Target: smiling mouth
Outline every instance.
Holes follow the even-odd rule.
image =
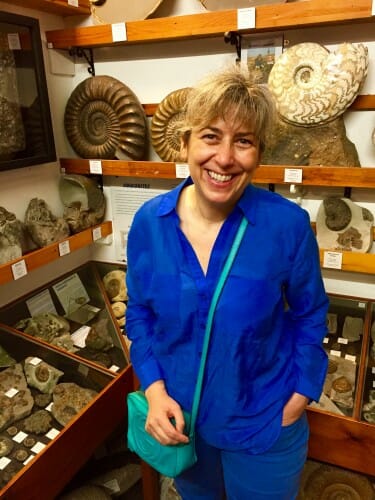
[[[233,177],[234,176],[230,175],[219,174],[215,172],[208,170],[208,175],[214,180],[218,182],[226,182],[230,181]]]

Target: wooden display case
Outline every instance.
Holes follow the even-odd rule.
[[[309,457],[317,460],[334,464],[349,469],[375,476],[375,420],[371,423],[363,419],[363,405],[369,402],[369,395],[375,381],[375,361],[371,354],[374,343],[371,337],[371,327],[375,305],[372,301],[351,297],[341,297],[337,295],[329,295],[330,305],[327,321],[329,332],[324,343],[330,361],[324,390],[319,404],[313,404],[307,409],[310,426]],[[335,390],[335,380],[338,384]]]
[[[69,480],[90,457],[96,449],[109,435],[114,428],[125,422],[126,412],[124,397],[133,387],[132,371],[130,366],[118,376],[89,362],[83,360],[79,361],[68,354],[52,348],[8,327],[0,326],[0,345],[21,365],[27,357],[37,358],[63,371],[63,375],[59,382],[70,382],[96,391],[97,395],[63,427],[53,420],[56,436],[49,439],[45,434],[32,436],[45,445],[37,448],[35,453],[24,447],[19,439],[15,442],[15,448],[22,449],[27,453],[28,457],[24,463],[20,463],[20,469],[11,479],[6,475],[8,467],[14,463],[14,457],[1,457],[0,462],[0,476],[2,480],[0,495],[2,499],[18,499],[38,500],[46,498],[55,498]],[[24,429],[24,419],[12,422],[11,426],[16,428],[17,434],[11,439],[15,439]],[[8,425],[0,431],[0,436],[7,436]],[[36,389],[31,389],[35,396]]]
[[[129,365],[128,351],[126,345],[114,319],[102,282],[94,263],[89,262],[76,269],[55,279],[42,287],[2,308],[0,312],[0,323],[4,324],[35,338],[44,343],[53,343],[56,348],[67,349],[74,358],[84,358],[115,373],[119,373]],[[64,332],[58,331],[52,322],[61,322]],[[48,313],[52,313],[52,317],[47,317]]]

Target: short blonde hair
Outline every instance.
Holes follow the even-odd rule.
[[[204,128],[219,118],[225,120],[229,117],[236,123],[250,127],[259,141],[260,149],[264,149],[266,135],[272,125],[275,113],[274,101],[271,93],[266,85],[253,83],[250,76],[237,66],[233,66],[219,72],[210,74],[190,91],[185,108],[184,121],[181,125],[180,131],[182,139],[185,145],[188,141],[192,128]]]

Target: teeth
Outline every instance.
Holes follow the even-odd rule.
[[[209,176],[213,179],[220,182],[223,182],[231,180],[232,176],[230,175],[225,175],[216,173],[212,171],[208,171]]]

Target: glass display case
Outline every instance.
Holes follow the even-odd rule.
[[[336,296],[330,296],[330,303],[327,321],[328,332],[323,342],[329,358],[328,369],[322,395],[318,404],[312,404],[313,407],[317,407],[325,411],[352,417],[354,410],[354,404],[358,389],[358,378],[362,357],[364,332],[368,302],[360,299],[354,299]]]
[[[89,262],[82,266],[60,277],[28,295],[2,308],[0,312],[0,322],[54,347],[69,352],[72,356],[86,359],[115,373],[120,372],[129,365],[127,347],[119,328],[101,278],[96,269],[95,263]]]
[[[53,450],[54,442],[59,443],[56,449],[60,451],[65,448],[64,439],[71,445],[69,437],[72,433],[68,429],[73,426],[81,426],[76,417],[80,415],[88,426],[87,431],[79,431],[83,437],[90,427],[101,425],[101,411],[94,412],[94,408],[99,408],[98,399],[103,391],[112,385],[116,376],[108,371],[83,360],[78,362],[67,353],[61,352],[23,334],[4,327],[0,327],[0,498],[16,498],[9,493],[20,488],[27,489],[28,480],[23,480],[24,472],[29,471],[26,475],[30,480],[30,471],[40,459],[42,464],[35,468],[41,470],[45,467],[45,478],[49,468],[55,467],[57,472],[63,466],[55,461],[62,458]],[[89,445],[84,453],[92,453]],[[35,476],[34,481],[39,481],[43,478]],[[67,458],[73,453],[69,448]],[[96,443],[96,436],[92,435],[92,440]],[[34,498],[27,495],[18,498]],[[88,415],[83,416],[88,408]],[[35,498],[47,498],[40,496]]]
[[[371,303],[370,320],[370,326],[369,339],[367,351],[365,375],[364,380],[363,398],[361,408],[362,413],[361,414],[363,420],[371,424],[375,424],[375,303]]]

